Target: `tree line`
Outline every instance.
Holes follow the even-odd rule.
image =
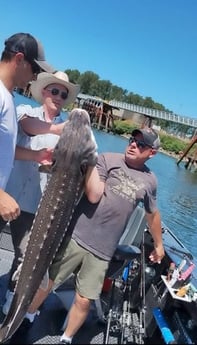
[[[105,101],[109,101],[114,100],[142,106],[163,111],[171,112],[167,109],[161,104],[156,102],[150,97],[143,97],[139,95],[113,84],[108,80],[101,80],[98,74],[91,71],[87,71],[81,74],[77,69],[74,70],[68,69],[64,72],[68,74],[70,82],[80,85],[81,89],[80,88],[81,93],[99,97]]]
[[[79,70],[68,69],[64,71],[68,74],[70,82],[80,85],[80,92],[92,96],[96,96],[106,101],[114,100],[131,104],[139,105],[145,107],[168,112],[172,112],[163,105],[154,101],[151,97],[143,97],[139,95],[115,85],[114,85],[108,80],[101,80],[98,74],[91,71],[87,71],[81,74]],[[191,139],[195,132],[195,128],[189,127],[184,124],[175,123],[170,121],[159,119],[154,119],[154,123],[159,126],[164,130],[169,133],[184,139],[188,134]],[[121,123],[121,127],[127,126],[126,122],[125,124]]]

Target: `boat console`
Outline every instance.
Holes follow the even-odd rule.
[[[162,233],[165,250],[166,255],[160,264],[153,264],[149,259],[150,252],[153,250],[153,240],[146,223],[144,209],[139,206],[131,217],[127,225],[112,259],[109,266],[100,299],[95,302],[96,312],[98,318],[98,322],[103,324],[105,330],[103,343],[108,344],[114,343],[114,336],[119,343],[132,343],[141,344],[158,343],[162,344],[169,343],[186,344],[197,343],[197,281],[196,262],[192,255],[168,228],[163,223]],[[170,273],[169,268],[173,262],[174,271]],[[65,302],[64,293],[61,291],[61,297]],[[55,291],[60,298],[60,291]],[[66,323],[65,319],[64,328]]]
[[[197,342],[197,263],[193,256],[171,231],[163,223],[163,241],[166,255],[162,261],[161,265],[154,265],[155,275],[149,287],[146,291],[146,329],[150,338],[155,331],[155,327],[159,324],[155,314],[153,313],[154,309],[159,307],[162,314],[170,326],[170,330],[174,334],[176,343],[179,344],[189,344]],[[147,230],[145,238],[145,246],[147,253],[150,251],[152,240],[151,236]],[[148,259],[146,256],[146,262]]]

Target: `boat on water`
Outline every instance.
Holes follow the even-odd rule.
[[[88,317],[85,323],[73,339],[73,344],[193,344],[197,344],[197,262],[191,253],[166,225],[162,222],[162,234],[166,255],[160,264],[151,264],[148,257],[154,245],[146,223],[143,207],[138,206],[129,221],[122,236],[112,259],[104,282],[103,289],[100,299],[93,303]],[[68,311],[72,303],[74,295],[74,275],[56,290],[50,294],[41,307],[39,315],[30,329],[19,328],[9,341],[10,344],[58,344],[60,335],[66,324]],[[13,248],[8,225],[0,236],[0,323],[2,323],[4,318],[2,311],[6,290],[9,271],[13,257]]]

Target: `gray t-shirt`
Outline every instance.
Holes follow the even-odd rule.
[[[71,229],[74,229],[72,236],[77,242],[80,245],[104,260],[110,260],[116,248],[118,243],[131,214],[139,203],[143,201],[146,212],[153,213],[157,209],[156,202],[156,198],[157,180],[155,176],[145,164],[142,170],[137,170],[129,167],[125,162],[125,158],[123,154],[115,153],[105,153],[99,155],[97,166],[101,180],[105,181],[105,188],[104,193],[98,204],[91,204],[84,194],[76,209],[71,225]]]

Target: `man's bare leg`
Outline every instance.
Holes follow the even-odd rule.
[[[88,315],[90,308],[91,304],[91,300],[81,296],[76,292],[75,297],[75,299],[71,307],[69,312],[68,317],[66,328],[64,332],[64,335],[71,338],[76,334],[85,321]]]
[[[91,300],[81,296],[76,292],[75,297],[75,299],[70,309],[68,316],[67,324],[64,333],[65,336],[72,339],[72,338],[77,332],[83,324],[85,321],[88,315],[90,308],[91,304]],[[51,291],[54,284],[53,280],[49,280],[48,287],[46,290],[39,288],[28,310],[28,313],[32,314],[36,312],[40,306],[45,300]]]

